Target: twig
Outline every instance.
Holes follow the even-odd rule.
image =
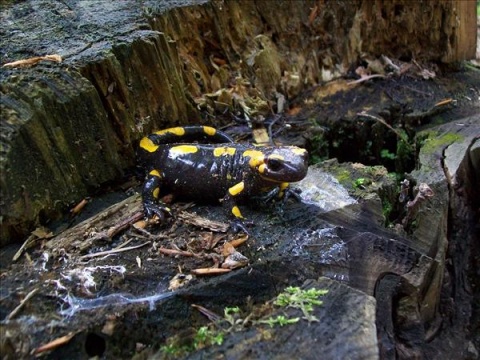
[[[12,259],[13,262],[17,261],[26,250],[34,245],[38,239],[38,237],[37,236],[32,234],[28,237],[19,249],[14,255]]]
[[[412,151],[414,150],[410,144],[409,144],[408,140],[404,135],[387,123],[384,119],[368,114],[364,111],[360,112],[362,113],[357,113],[357,117],[358,116],[364,117],[372,119],[381,123],[391,130],[392,131],[405,143],[408,148]]]
[[[208,309],[200,305],[192,304],[191,305],[192,307],[196,309],[202,314],[206,316],[210,321],[214,322],[218,322],[224,319],[223,318],[223,317]]]
[[[84,255],[79,258],[79,259],[83,260],[84,259],[102,256],[109,255],[122,252],[128,251],[143,247],[144,246],[150,244],[150,241],[146,242],[146,243],[135,246],[128,247],[122,248],[118,248],[106,251],[103,251],[91,254]]]
[[[194,256],[194,254],[192,252],[179,250],[164,248],[165,247],[160,247],[158,250],[159,252],[164,254],[166,255],[170,255],[174,256],[179,255],[190,257]]]
[[[143,218],[143,212],[139,211],[134,214],[125,219],[124,219],[119,223],[109,228],[106,233],[109,238],[111,238],[118,233]]]
[[[50,342],[35,349],[34,350],[32,354],[37,355],[44,352],[52,350],[56,348],[69,342],[78,332],[71,332],[71,333],[56,339]]]
[[[20,303],[6,318],[6,320],[10,320],[14,318],[20,311],[28,300],[31,298],[38,292],[39,288],[35,288],[27,294],[23,300]]]
[[[385,77],[387,76],[378,74],[374,74],[372,75],[364,76],[357,80],[349,82],[347,82],[347,85],[351,85],[361,83],[369,80],[375,78],[387,78]]]
[[[38,63],[43,60],[55,62],[59,62],[58,63],[62,62],[62,58],[61,56],[57,54],[53,54],[53,55],[40,56],[16,61],[4,64],[3,67],[12,67],[10,68],[19,67],[25,67],[32,66]]]
[[[123,248],[130,243],[136,239],[132,237],[132,238],[115,247],[114,249],[118,250],[119,249]]]

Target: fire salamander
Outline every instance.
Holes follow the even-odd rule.
[[[187,126],[171,128],[155,132],[141,139],[139,146],[139,159],[142,166],[148,173],[142,191],[145,217],[150,218],[156,215],[163,220],[165,214],[171,214],[171,210],[159,200],[161,194],[171,193],[182,198],[199,201],[220,201],[241,228],[243,217],[237,204],[245,202],[255,197],[270,199],[276,196],[283,198],[288,197],[289,183],[302,180],[306,176],[308,165],[308,155],[307,150],[293,146],[256,147],[252,145],[235,143],[228,135],[211,127],[205,126]]]

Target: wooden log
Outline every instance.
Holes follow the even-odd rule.
[[[103,184],[119,177],[125,169],[133,166],[136,140],[152,129],[187,123],[203,122],[194,99],[227,86],[240,74],[249,87],[252,96],[263,104],[266,113],[271,113],[269,102],[275,102],[278,92],[291,99],[310,86],[344,75],[351,66],[365,56],[376,57],[383,54],[393,58],[451,62],[474,57],[476,40],[475,1],[449,0],[435,2],[391,1],[324,2],[311,0],[303,2],[280,1],[176,2],[178,7],[159,8],[155,3],[140,7],[135,0],[122,1],[107,7],[98,2],[80,2],[72,6],[63,2],[27,0],[19,3],[10,2],[0,8],[5,25],[0,44],[6,55],[5,63],[59,53],[63,63],[41,61],[27,68],[2,67],[0,71],[1,115],[0,189],[1,203],[0,245],[19,240],[38,223],[57,217],[69,206]]]

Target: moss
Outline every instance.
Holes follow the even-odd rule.
[[[351,176],[352,176],[351,172],[350,171],[345,169],[342,169],[336,173],[335,176],[339,183],[345,186],[351,186],[353,180]]]
[[[441,148],[451,144],[460,141],[464,138],[461,135],[452,133],[446,133],[439,136],[437,132],[427,132],[421,135],[423,139],[422,144],[422,151],[426,153],[432,153]]]

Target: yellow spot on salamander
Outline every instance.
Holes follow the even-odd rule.
[[[307,152],[306,149],[294,147],[293,146],[292,151],[295,155],[303,155]]]
[[[262,174],[264,173],[266,166],[266,164],[264,163],[262,164],[258,167],[258,172]]]
[[[175,158],[181,155],[192,153],[194,153],[198,151],[198,147],[193,145],[179,145],[177,146],[173,146],[169,151],[169,157]]]
[[[159,146],[154,144],[148,137],[145,137],[141,139],[140,143],[140,147],[145,150],[152,153],[153,152],[155,152],[158,148]]]
[[[150,175],[158,177],[161,177],[161,175],[159,171],[157,170],[153,170],[149,172],[149,176]]]
[[[234,155],[236,151],[236,149],[231,147],[218,147],[213,150],[213,153],[216,158],[217,157],[224,155]]]
[[[234,206],[231,211],[234,216],[238,218],[243,218],[243,217],[238,206]]]
[[[284,161],[283,160],[285,159],[284,156],[277,154],[270,154],[272,155],[268,156],[268,159],[276,159]]]
[[[203,129],[206,134],[210,136],[212,136],[216,134],[216,129],[212,127],[207,126],[203,126]]]
[[[185,133],[185,129],[182,127],[173,127],[175,128],[171,128],[162,130],[155,132],[154,133],[158,135],[163,135],[167,133],[170,133],[179,136],[183,136]]]
[[[265,158],[264,154],[260,151],[258,150],[251,149],[244,151],[242,155],[245,157],[250,157],[249,163],[250,167],[254,168],[264,163],[264,158]]]
[[[287,182],[282,182],[284,183],[280,183],[279,188],[278,198],[283,198],[285,194],[285,190],[290,184]]]
[[[229,188],[228,193],[229,191],[230,195],[235,196],[242,192],[244,189],[244,182],[242,181],[233,186]]]
[[[153,190],[153,195],[155,199],[159,199],[158,198],[160,191],[160,190],[158,187]]]

